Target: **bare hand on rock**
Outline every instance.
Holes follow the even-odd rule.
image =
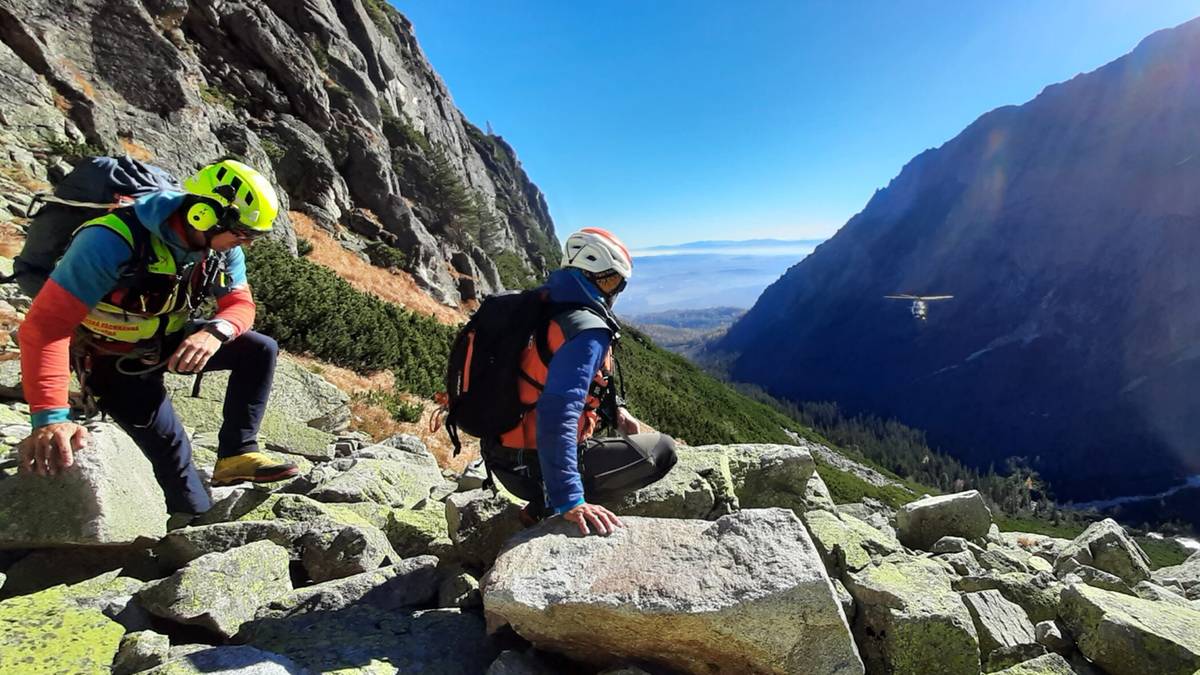
[[[584,503],[575,507],[563,514],[565,520],[576,523],[583,535],[591,534],[589,523],[596,533],[604,535],[611,534],[616,528],[624,526],[616,515],[603,506]]]
[[[55,475],[74,464],[74,454],[87,446],[89,434],[86,428],[73,422],[60,422],[50,424],[36,429],[18,445],[19,472],[30,472],[40,475]]]

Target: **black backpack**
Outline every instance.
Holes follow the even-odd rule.
[[[83,223],[129,203],[136,198],[155,191],[170,190],[183,191],[180,183],[169,171],[126,157],[94,157],[82,159],[55,187],[53,194],[41,193],[34,196],[26,215],[31,218],[22,252],[14,259],[13,274],[0,280],[4,282],[15,281],[23,293],[31,298],[36,296],[70,243],[74,234]],[[142,235],[141,228],[133,228],[138,248],[148,248],[148,237]],[[135,260],[148,255],[148,251],[135,251]]]
[[[552,353],[545,339],[547,323],[559,313],[576,309],[595,310],[587,305],[549,302],[543,289],[489,295],[455,337],[450,353],[445,381],[446,395],[442,402],[446,413],[444,423],[457,455],[461,448],[459,431],[481,438],[497,436],[517,426],[532,406],[520,402],[518,383],[521,378],[536,385],[521,368],[521,355],[533,339],[543,363],[549,364]],[[616,330],[615,321],[610,317],[602,317],[607,322]]]

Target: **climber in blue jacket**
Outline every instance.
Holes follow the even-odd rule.
[[[637,420],[623,405],[611,384],[614,364],[612,346],[618,326],[610,308],[632,274],[632,259],[626,247],[615,236],[600,228],[585,228],[567,238],[562,269],[552,273],[543,289],[549,302],[572,308],[555,314],[547,326],[544,343],[553,355],[546,364],[535,343],[524,351],[521,365],[524,375],[519,382],[521,400],[536,407],[517,426],[496,438],[483,440],[482,451],[492,473],[509,491],[529,502],[521,514],[529,525],[552,513],[577,524],[582,533],[608,534],[621,525],[619,518],[597,502],[611,500],[662,479],[676,463],[674,441]],[[604,415],[622,435],[612,438],[592,438]]]

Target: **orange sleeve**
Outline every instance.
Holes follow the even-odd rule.
[[[236,335],[240,335],[251,328],[255,319],[256,307],[249,286],[241,286],[217,299],[217,312],[214,318],[226,321],[233,325],[236,331]]]
[[[35,418],[35,427],[40,413],[51,411],[65,411],[68,407],[68,393],[70,378],[70,364],[69,347],[72,334],[88,313],[88,306],[51,278],[36,297],[19,331],[21,352],[22,384],[26,399]]]

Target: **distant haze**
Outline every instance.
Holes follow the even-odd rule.
[[[764,289],[779,278],[786,270],[812,252],[822,240],[793,240],[757,239],[742,241],[701,241],[634,250],[634,277],[616,307],[619,315],[630,315],[680,309],[702,309],[720,306],[750,308]]]

